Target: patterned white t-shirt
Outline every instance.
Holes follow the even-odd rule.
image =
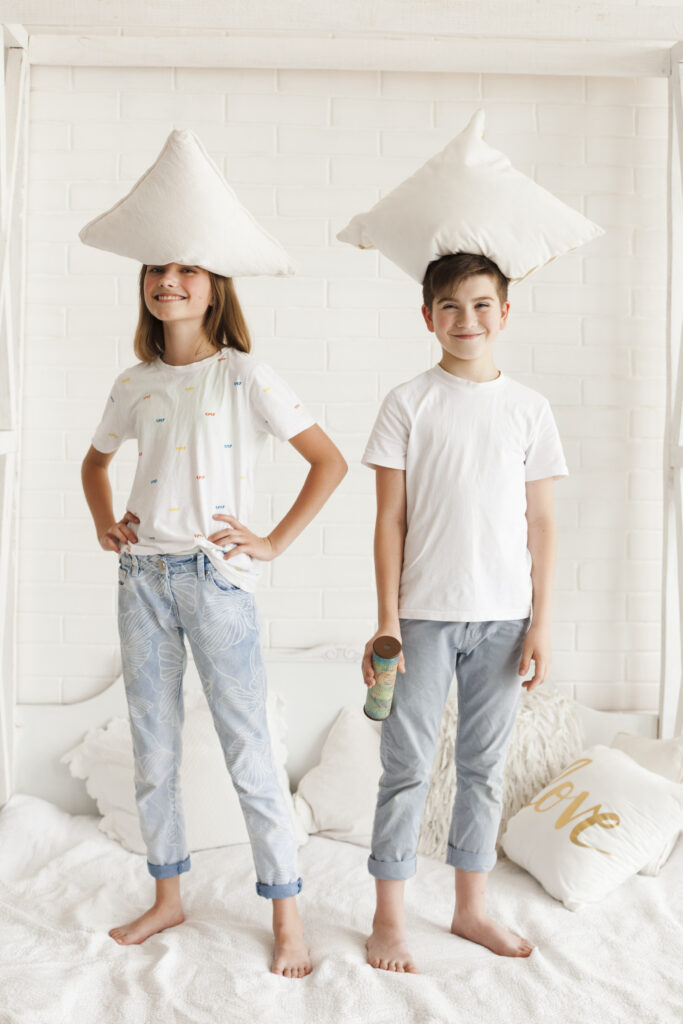
[[[501,374],[492,381],[477,383],[456,376],[437,366],[388,392],[380,410],[362,459],[363,464],[405,470],[407,527],[399,592],[399,615],[406,618],[452,621],[487,621],[525,618],[530,614],[532,597],[531,557],[527,548],[526,483],[537,479],[565,476],[568,472],[557,427],[548,401],[542,394]]]
[[[139,363],[123,371],[114,382],[100,423],[92,438],[92,446],[102,453],[115,452],[126,438],[138,440],[138,466],[126,508],[141,520],[131,526],[139,542],[121,548],[139,555],[178,553],[202,549],[225,579],[248,591],[254,591],[262,563],[243,553],[226,562],[221,555],[234,545],[219,545],[206,539],[225,524],[211,517],[216,512],[234,516],[248,527],[254,499],[254,473],[259,452],[268,434],[286,441],[315,423],[290,387],[267,365],[256,361],[252,356],[232,348],[223,348],[208,358],[182,366],[171,366],[158,358],[152,363]]]

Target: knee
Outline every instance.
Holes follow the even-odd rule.
[[[499,799],[502,793],[504,761],[487,757],[479,758],[465,758],[456,760],[456,784],[459,789],[476,787],[486,790],[494,799]]]
[[[398,760],[393,760],[388,764],[383,764],[383,771],[380,777],[379,784],[379,791],[392,792],[412,790],[417,793],[423,790],[427,793],[431,779],[431,772],[430,767],[418,762],[406,762]]]

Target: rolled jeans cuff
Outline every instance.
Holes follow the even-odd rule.
[[[149,872],[155,879],[162,879],[172,877],[183,873],[190,870],[190,854],[183,860],[173,864],[161,865],[151,864],[148,860],[147,864]]]
[[[415,875],[417,866],[417,858],[414,856],[402,861],[378,861],[371,854],[368,860],[368,869],[371,875],[381,880],[405,880]]]
[[[263,897],[273,899],[285,898],[297,895],[302,890],[302,878],[300,877],[294,882],[281,884],[269,885],[257,882],[256,887],[257,894]]]
[[[469,871],[489,873],[497,863],[497,855],[495,850],[492,852],[474,852],[462,850],[455,847],[449,843],[447,851],[446,862],[457,869]]]

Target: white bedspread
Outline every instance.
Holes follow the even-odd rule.
[[[249,846],[242,845],[193,855],[192,871],[182,879],[186,922],[135,947],[120,947],[107,936],[108,929],[135,916],[148,906],[154,889],[142,857],[130,854],[98,831],[95,818],[70,816],[44,800],[18,795],[0,813],[0,1021],[4,1024],[319,1024],[441,1024],[445,1022],[500,1024],[680,1024],[683,1019],[683,841],[657,879],[635,876],[600,904],[572,913],[548,896],[530,876],[506,860],[496,866],[489,883],[489,912],[532,940],[537,947],[528,960],[502,958],[448,933],[452,906],[453,872],[448,866],[420,857],[418,875],[406,887],[410,945],[422,973],[418,976],[387,974],[365,964],[363,943],[372,919],[374,885],[366,869],[366,849],[315,837],[299,851],[304,887],[299,902],[315,967],[308,978],[294,981],[269,974],[271,904],[257,896]]]

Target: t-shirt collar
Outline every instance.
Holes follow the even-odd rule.
[[[157,356],[153,364],[159,369],[172,373],[195,371],[212,364],[224,353],[224,349],[219,349],[210,356],[184,365],[173,365],[165,363],[160,356]]]
[[[498,389],[502,386],[505,379],[504,374],[500,370],[498,377],[490,381],[476,382],[468,380],[450,373],[437,364],[432,368],[431,373],[439,380],[452,387],[463,389],[492,390]]]

